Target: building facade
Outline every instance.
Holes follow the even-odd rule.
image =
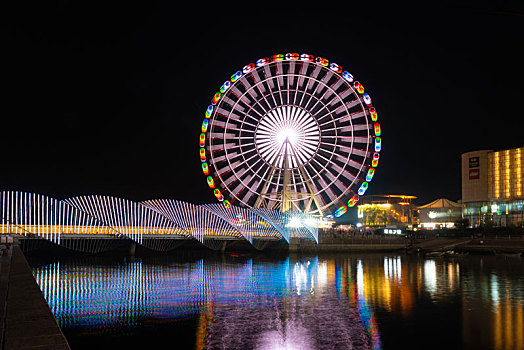
[[[496,151],[490,150],[475,151],[462,154],[462,189],[463,217],[469,220],[471,226],[477,227],[483,224],[491,223],[495,226],[506,226],[515,225],[520,227],[524,222],[523,168],[523,161],[524,147]]]
[[[462,205],[444,198],[442,198],[418,207],[419,215],[419,224],[422,229],[430,229],[451,228],[455,227],[455,222],[462,218]]]
[[[387,228],[410,229],[416,222],[414,207],[411,201],[417,197],[408,195],[366,195],[359,200],[357,208],[358,225],[364,227],[372,229]]]

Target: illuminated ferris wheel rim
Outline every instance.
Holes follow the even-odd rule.
[[[253,197],[276,201],[274,194],[279,190],[291,188],[296,191],[290,202],[304,201],[300,196],[304,190],[314,197],[318,213],[331,210],[334,205],[339,205],[342,198],[352,195],[347,205],[343,204],[332,214],[339,216],[358,201],[358,196],[364,194],[375,172],[381,147],[380,126],[369,94],[365,93],[362,85],[340,66],[325,59],[305,54],[287,54],[264,58],[245,66],[222,85],[207,108],[200,139],[202,168],[208,183],[218,200],[229,206],[231,199],[247,206],[254,206]],[[282,171],[284,163],[290,164],[291,178],[285,186],[281,185]],[[298,115],[308,122],[305,127],[293,118]],[[274,190],[263,192],[268,186]]]

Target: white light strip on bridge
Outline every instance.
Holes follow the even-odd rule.
[[[104,236],[125,237],[141,245],[148,246],[148,241],[144,238],[193,238],[214,250],[217,246],[215,241],[223,239],[245,239],[258,249],[263,246],[260,242],[283,240],[289,242],[289,238],[306,238],[318,242],[318,230],[314,218],[302,213],[284,213],[274,210],[255,208],[245,208],[234,206],[228,209],[218,204],[197,205],[185,202],[172,200],[151,200],[138,203],[115,197],[94,195],[82,196],[61,200],[38,194],[18,191],[1,191],[0,196],[0,234],[14,234],[39,237],[60,245],[62,235],[77,235]]]

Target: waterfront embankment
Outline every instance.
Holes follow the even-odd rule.
[[[66,339],[56,321],[34,278],[32,271],[21,250],[17,245],[11,245],[4,250],[0,259],[0,333],[1,349],[5,350],[32,349],[48,349],[65,350],[70,349]]]
[[[498,237],[484,238],[462,237],[445,237],[431,236],[414,238],[406,237],[384,237],[376,236],[372,238],[324,238],[320,237],[318,244],[314,242],[303,240],[291,241],[289,245],[289,251],[300,253],[343,252],[371,252],[406,251],[433,252],[442,252],[452,250],[460,252],[483,254],[512,253],[524,253],[524,238],[520,237]]]

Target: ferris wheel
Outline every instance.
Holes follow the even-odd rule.
[[[285,212],[298,211],[321,216],[339,217],[358,202],[359,197],[365,193],[378,165],[381,148],[381,128],[369,94],[364,90],[364,86],[339,65],[324,58],[305,54],[288,53],[262,58],[245,66],[225,81],[208,106],[201,126],[200,143],[200,158],[207,183],[217,199],[227,207],[234,205],[275,209]]]

